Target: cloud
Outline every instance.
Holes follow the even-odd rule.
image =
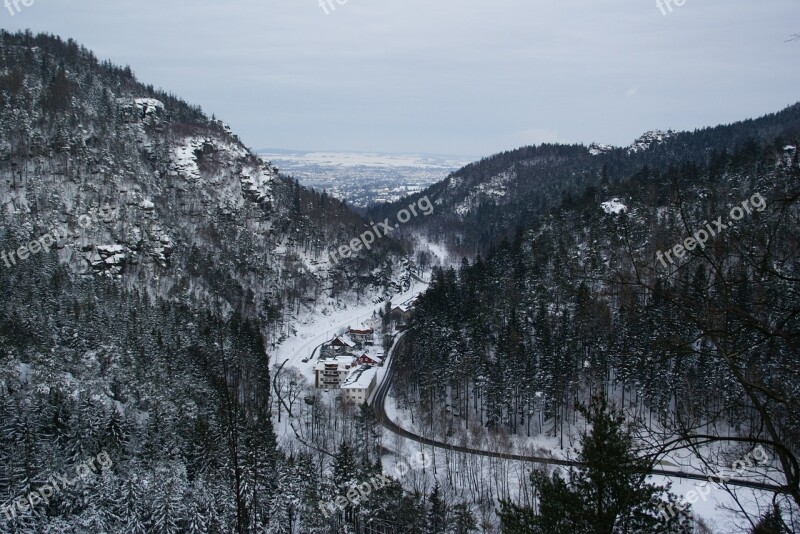
[[[638,87],[632,87],[627,90],[625,94],[626,98],[631,98],[638,93],[639,89]]]

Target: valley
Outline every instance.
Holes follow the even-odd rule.
[[[423,117],[442,134],[437,150],[470,153],[477,146],[508,146],[477,157],[423,153],[429,127],[389,119],[395,106],[407,113],[403,97],[335,138],[364,147],[391,137],[399,152],[251,150],[243,138],[268,146],[318,146],[331,129],[399,84],[417,82],[377,60],[414,49],[416,41],[394,50],[356,46],[308,49],[299,63],[275,61],[270,70],[244,75],[236,94],[225,93],[224,110],[267,79],[272,87],[346,85],[362,71],[391,77],[364,100],[343,90],[294,117],[285,102],[258,101],[272,113],[252,134],[251,109],[233,115],[237,129],[182,97],[138,79],[133,71],[53,33],[0,29],[0,533],[179,534],[623,534],[786,534],[800,530],[800,122],[800,103],[693,129],[648,125],[619,144],[568,142],[553,128],[493,125],[494,116],[527,116],[514,108],[511,78],[495,77],[478,110],[443,118],[476,84],[446,79],[447,107],[441,101]],[[306,71],[303,65],[322,50],[367,65],[343,70],[336,61]],[[251,48],[232,46],[238,60],[225,65],[213,54],[192,56],[225,69],[260,60]],[[344,26],[384,7],[350,2],[335,14]],[[426,61],[463,45],[462,35],[446,46],[426,49]],[[402,96],[422,101],[422,89],[409,87]],[[615,120],[607,120],[608,137],[620,138]],[[624,90],[626,102],[640,94],[638,85]],[[202,100],[211,86],[188,90]],[[369,36],[376,24],[357,26]],[[438,35],[445,26],[423,26]]]

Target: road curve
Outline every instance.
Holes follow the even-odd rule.
[[[554,465],[578,467],[584,464],[576,461],[489,451],[460,446],[439,441],[415,434],[399,426],[389,419],[385,412],[385,399],[391,386],[391,378],[394,362],[394,353],[402,344],[405,333],[401,333],[387,357],[387,368],[385,376],[372,400],[373,407],[377,421],[389,431],[406,438],[426,445],[458,452],[483,456],[547,465]],[[788,493],[787,489],[780,486],[745,480],[731,479],[724,484],[734,486],[744,487],[780,493]],[[671,471],[659,469],[652,469],[649,474],[692,480],[708,480],[709,476],[700,474],[677,471]]]

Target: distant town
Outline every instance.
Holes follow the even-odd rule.
[[[261,157],[272,162],[284,174],[297,179],[302,185],[320,191],[324,190],[336,198],[344,200],[353,208],[365,209],[373,204],[391,202],[420,191],[432,184],[442,180],[471,161],[469,157],[435,155],[289,151],[276,149],[265,149],[258,152]]]

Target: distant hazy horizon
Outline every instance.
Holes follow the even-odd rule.
[[[480,154],[445,154],[429,152],[400,152],[384,151],[366,150],[368,151],[352,150],[322,149],[307,149],[287,148],[268,147],[252,149],[259,154],[285,154],[289,155],[300,154],[362,154],[366,155],[370,154],[388,156],[422,156],[440,158],[467,159],[471,161],[475,158],[479,159],[488,155]]]
[[[321,147],[327,150],[362,152],[456,154],[483,156],[541,142],[604,143],[625,146],[645,131],[657,129],[691,130],[765,115],[800,101],[800,41],[788,41],[800,28],[800,4],[795,0],[775,0],[759,3],[743,0],[634,1],[538,0],[456,0],[391,2],[387,0],[296,0],[242,0],[231,4],[202,0],[83,1],[36,1],[14,13],[0,6],[0,21],[5,29],[51,33],[78,41],[102,59],[131,67],[141,81],[170,91],[230,124],[249,147]]]

